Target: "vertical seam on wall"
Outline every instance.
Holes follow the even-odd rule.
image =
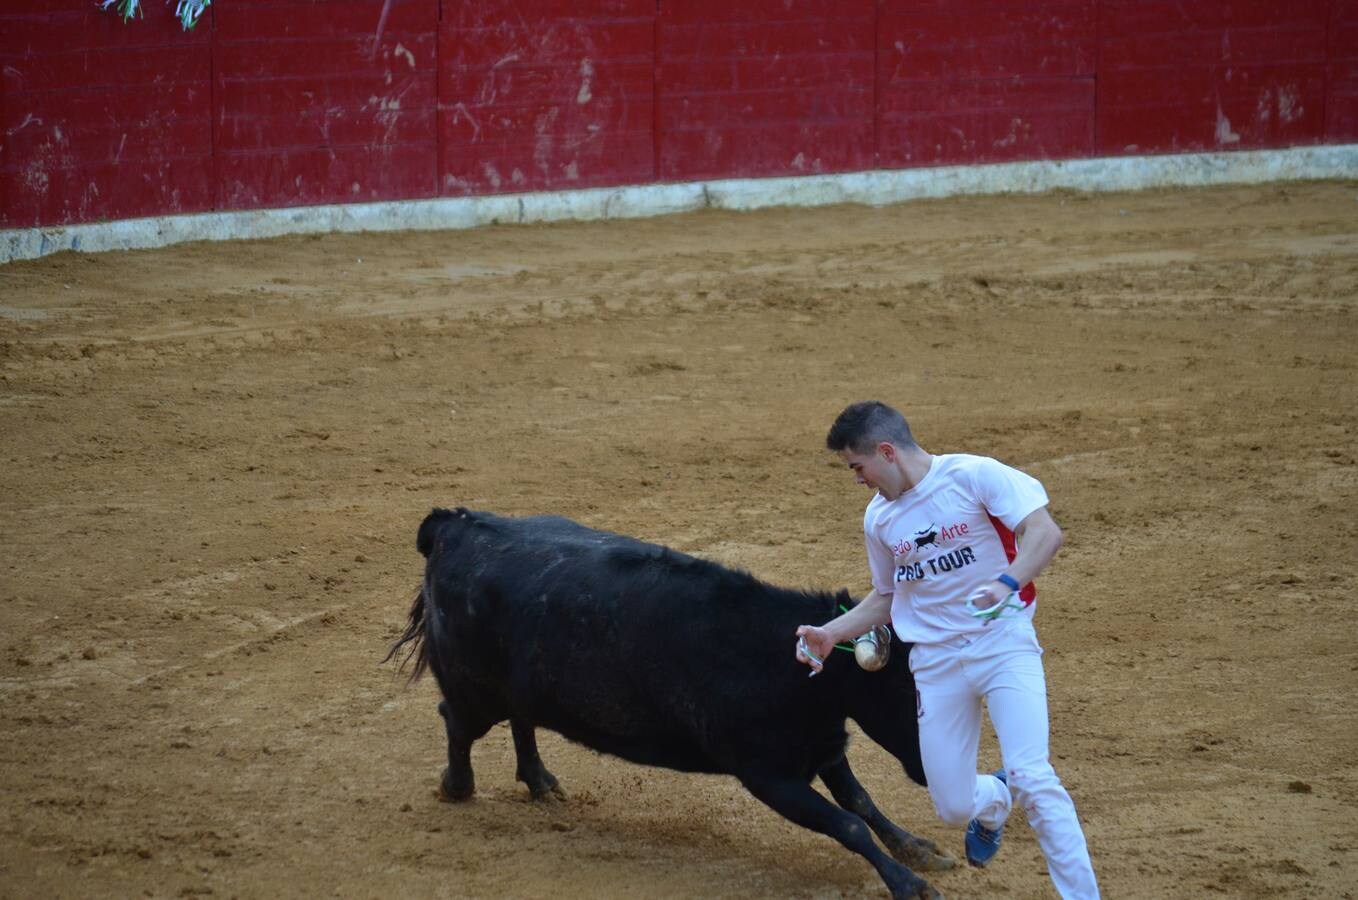
[[[208,98],[210,123],[209,134],[210,145],[209,152],[210,208],[215,211],[221,211],[220,169],[219,164],[220,148],[218,126],[219,113],[216,74],[216,58],[218,46],[215,23],[216,6],[208,6],[209,48],[209,81]]]
[[[1320,136],[1316,144],[1323,144],[1328,143],[1330,139],[1328,113],[1330,90],[1330,74],[1332,50],[1332,27],[1338,8],[1339,0],[1331,0],[1326,13],[1324,49],[1323,53]]]
[[[443,157],[443,97],[441,91],[442,78],[441,49],[443,33],[443,0],[438,0],[436,7],[435,44],[434,48],[435,106],[434,134],[435,152],[433,163],[433,186],[432,196],[437,197],[444,196],[443,179],[441,168]]]
[[[873,150],[872,161],[874,169],[880,168],[882,155],[880,141],[881,95],[880,47],[881,43],[881,11],[884,0],[874,0],[873,37],[873,88],[872,99],[873,121]]]
[[[1093,64],[1093,83],[1094,93],[1092,107],[1092,146],[1089,150],[1090,157],[1096,157],[1100,155],[1102,146],[1100,128],[1100,110],[1101,94],[1100,75],[1102,71],[1101,59],[1103,38],[1103,32],[1104,0],[1094,0],[1096,21],[1095,26],[1095,40]]]
[[[660,58],[660,21],[662,0],[655,0],[652,39],[652,134],[653,162],[652,181],[658,183],[661,179],[660,95],[659,84]]]
[[[10,179],[0,177],[0,229],[15,228],[42,228],[42,210],[35,210],[33,225],[19,219],[19,215],[11,204],[11,197],[18,203],[19,191],[15,189],[14,194],[10,194]],[[0,169],[7,158],[14,156],[14,147],[8,137],[0,143]],[[5,97],[8,93],[4,86],[6,79],[0,76],[0,110],[5,110]],[[0,261],[11,262],[14,257],[0,257]]]

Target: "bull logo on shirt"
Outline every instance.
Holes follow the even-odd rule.
[[[917,581],[947,573],[978,561],[973,547],[967,545],[951,550],[945,550],[945,542],[951,544],[969,536],[970,526],[965,521],[939,527],[937,523],[930,523],[926,528],[914,532],[913,550],[922,551],[920,557],[912,560],[904,558],[912,552],[912,543],[908,540],[900,540],[891,547],[896,564],[895,581],[899,583]],[[929,548],[934,555],[930,556],[924,553]]]

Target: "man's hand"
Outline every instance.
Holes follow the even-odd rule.
[[[974,590],[966,600],[967,609],[972,617],[983,620],[986,625],[1003,615],[1006,610],[1011,609],[1021,611],[1025,605],[1018,599],[1018,592],[997,581]],[[994,588],[997,584],[999,589]]]
[[[891,597],[874,591],[870,592],[848,611],[821,626],[800,625],[795,633],[800,641],[795,655],[798,661],[811,667],[814,675],[821,671],[838,641],[848,640],[890,620]]]
[[[811,625],[803,625],[798,627],[796,634],[799,638],[796,654],[797,661],[811,667],[814,675],[824,668],[824,662],[835,648],[835,642],[825,628]]]
[[[1014,592],[1006,585],[997,580],[993,580],[983,585],[972,593],[970,600],[977,609],[987,609],[1001,602]]]

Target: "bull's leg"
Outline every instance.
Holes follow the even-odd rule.
[[[795,778],[782,778],[761,774],[746,774],[741,776],[742,783],[757,798],[792,822],[835,839],[848,849],[862,856],[870,862],[884,881],[893,900],[941,900],[941,894],[903,865],[886,855],[876,844],[863,819],[834,805],[819,794],[806,782]]]
[[[956,861],[943,854],[933,842],[913,835],[900,828],[880,812],[853,773],[846,758],[842,758],[821,770],[819,775],[841,807],[861,817],[878,837],[896,860],[915,870],[936,871],[954,868]]]
[[[546,769],[541,760],[537,749],[534,726],[524,720],[511,718],[510,722],[517,760],[516,778],[527,785],[533,800],[566,800],[566,795],[555,777]]]
[[[463,710],[454,711],[448,700],[439,703],[438,710],[444,721],[448,739],[448,766],[443,772],[441,782],[441,799],[456,802],[467,800],[475,793],[475,781],[470,759],[471,745],[484,735],[494,723],[474,716]]]

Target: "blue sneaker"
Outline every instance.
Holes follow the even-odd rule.
[[[975,818],[968,823],[965,838],[965,854],[968,862],[972,867],[982,868],[992,860],[999,850],[1003,831],[1003,825],[993,830],[986,827]],[[1007,786],[1005,770],[1001,769],[992,774]]]

